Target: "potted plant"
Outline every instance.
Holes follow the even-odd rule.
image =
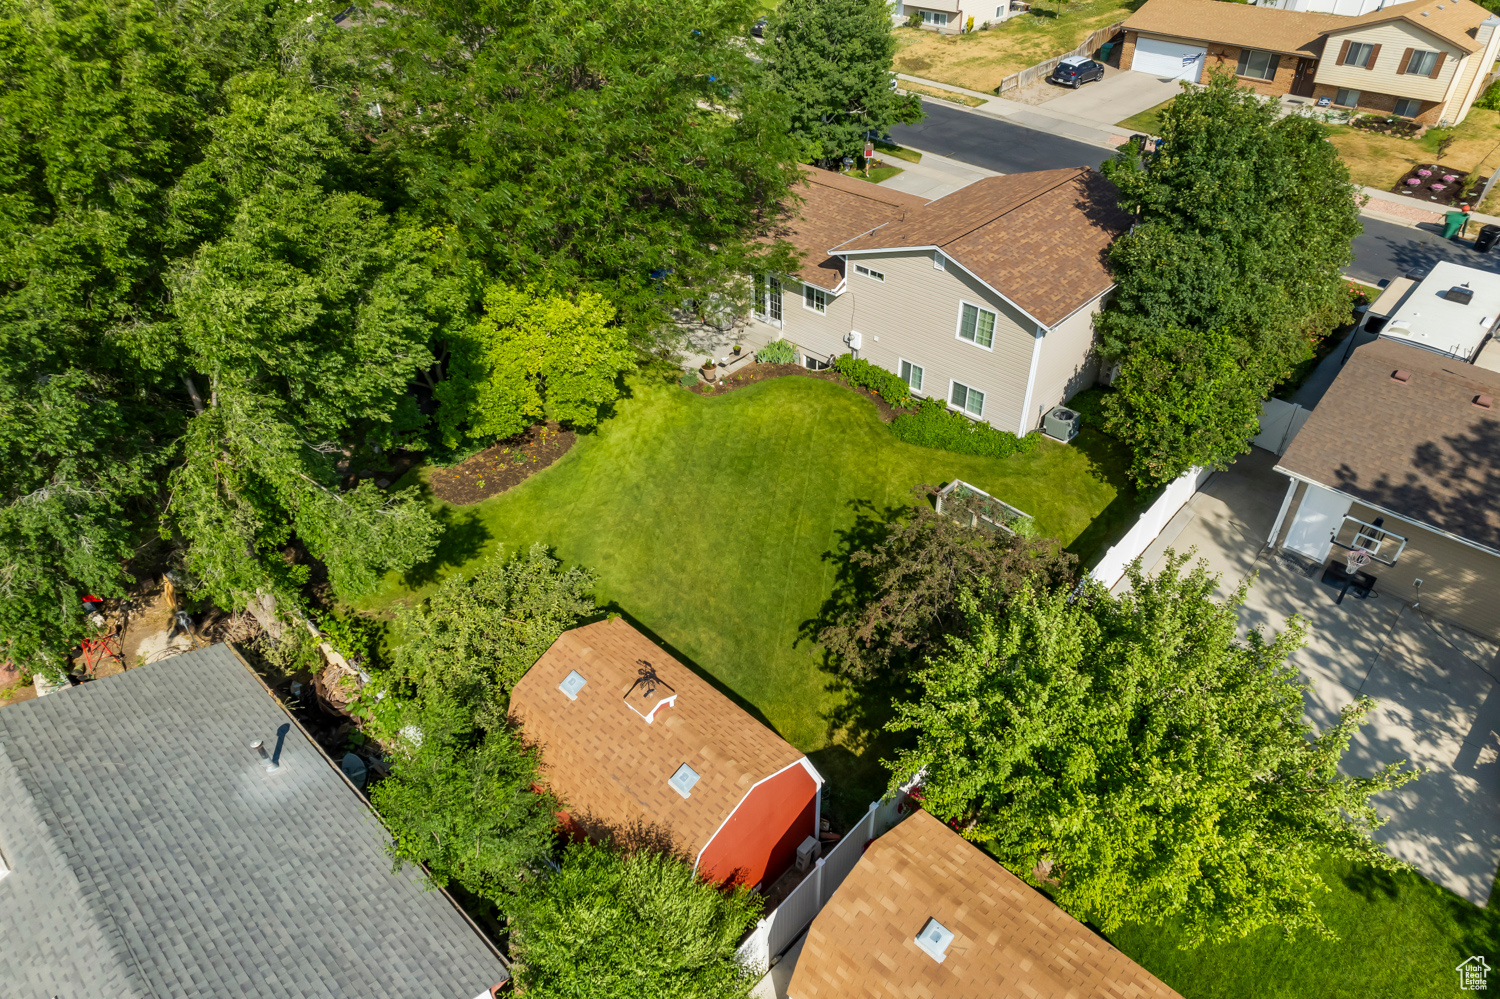
[[[733,354],[738,355],[742,352],[742,345],[736,343],[733,347]]]

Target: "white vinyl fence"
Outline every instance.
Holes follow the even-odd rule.
[[[913,806],[905,794],[898,794],[895,798],[871,803],[867,812],[824,857],[818,859],[813,870],[777,908],[762,918],[739,948],[738,959],[747,971],[758,977],[769,970],[772,960],[785,952],[828,902],[858,862],[868,842],[879,837],[903,819]]]
[[[1312,413],[1297,404],[1269,398],[1263,404],[1259,419],[1260,432],[1250,443],[1280,456],[1285,453],[1292,440]]]
[[[1113,588],[1123,576],[1130,563],[1140,557],[1177,513],[1183,508],[1212,472],[1206,468],[1192,468],[1167,486],[1150,508],[1143,512],[1136,523],[1119,542],[1112,546],[1091,572],[1091,576],[1106,588]]]

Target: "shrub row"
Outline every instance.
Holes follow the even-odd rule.
[[[1039,435],[1035,433],[1022,437],[993,428],[989,424],[972,420],[932,399],[922,400],[918,413],[900,415],[890,425],[891,432],[901,440],[916,445],[976,456],[1000,458],[1033,452],[1037,447]]]
[[[851,354],[844,354],[835,359],[832,366],[853,386],[872,390],[891,406],[902,407],[910,405],[911,400],[909,388],[906,382],[892,372],[872,364],[864,359],[856,358]]]

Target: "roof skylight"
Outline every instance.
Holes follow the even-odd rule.
[[[940,964],[945,960],[947,948],[954,938],[954,934],[935,919],[930,918],[915,939],[915,944]]]
[[[578,694],[588,681],[576,671],[571,671],[559,685],[559,689],[571,700],[576,700]]]
[[[669,784],[685,799],[689,797],[692,789],[699,780],[699,774],[686,764],[682,764],[669,780]]]

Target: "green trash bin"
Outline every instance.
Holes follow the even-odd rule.
[[[1111,56],[1115,43],[1111,41],[1103,44],[1100,49],[1100,61],[1107,64]]]
[[[1460,229],[1463,227],[1466,217],[1465,213],[1461,211],[1451,211],[1445,214],[1444,238],[1450,239],[1457,235]]]

